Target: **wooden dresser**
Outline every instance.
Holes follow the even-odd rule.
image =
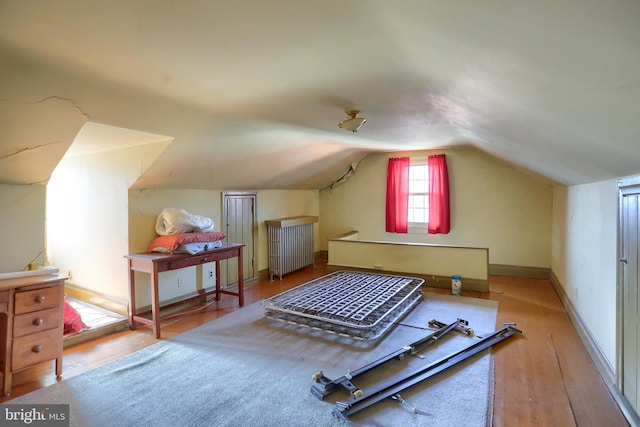
[[[2,392],[5,396],[10,394],[12,385],[12,375],[16,372],[33,366],[40,363],[55,360],[55,372],[58,377],[62,375],[64,296],[64,284],[66,277],[56,274],[38,275],[0,280],[0,363],[3,376]]]

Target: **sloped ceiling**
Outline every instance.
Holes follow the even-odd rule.
[[[370,152],[445,148],[461,144],[473,146],[557,182],[571,185],[640,174],[640,1],[583,0],[520,2],[462,0],[453,2],[421,0],[226,1],[204,0],[0,0],[0,183],[33,183],[45,181],[86,122],[125,128],[174,140],[135,185],[139,188],[210,188],[215,189],[322,188]],[[369,121],[354,135],[336,127],[354,107]],[[101,143],[101,149],[119,146],[118,138]]]

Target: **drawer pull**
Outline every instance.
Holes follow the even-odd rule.
[[[41,352],[43,348],[42,345],[36,345],[32,347],[32,352],[37,353]]]
[[[36,295],[35,302],[38,303],[43,303],[45,301],[46,297],[45,295],[38,295],[37,297]]]
[[[33,325],[38,326],[42,325],[44,323],[44,319],[42,318],[37,318],[33,320]]]

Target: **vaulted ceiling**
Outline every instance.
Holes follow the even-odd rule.
[[[289,188],[322,188],[370,152],[436,149],[469,144],[520,167],[567,185],[599,181],[640,173],[640,3],[636,0],[583,0],[519,2],[463,0],[457,1],[413,0],[231,1],[213,0],[0,0],[0,183],[19,184],[45,182],[64,154],[172,140],[163,154],[142,174],[135,187],[238,189]],[[368,122],[355,134],[337,127],[349,109],[358,109]],[[121,128],[136,132],[124,135]]]

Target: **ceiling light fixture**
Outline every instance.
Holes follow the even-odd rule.
[[[352,118],[341,121],[338,125],[339,127],[352,132],[357,132],[360,127],[365,123],[367,119],[358,117],[356,116],[361,112],[358,110],[351,110],[346,113]]]

